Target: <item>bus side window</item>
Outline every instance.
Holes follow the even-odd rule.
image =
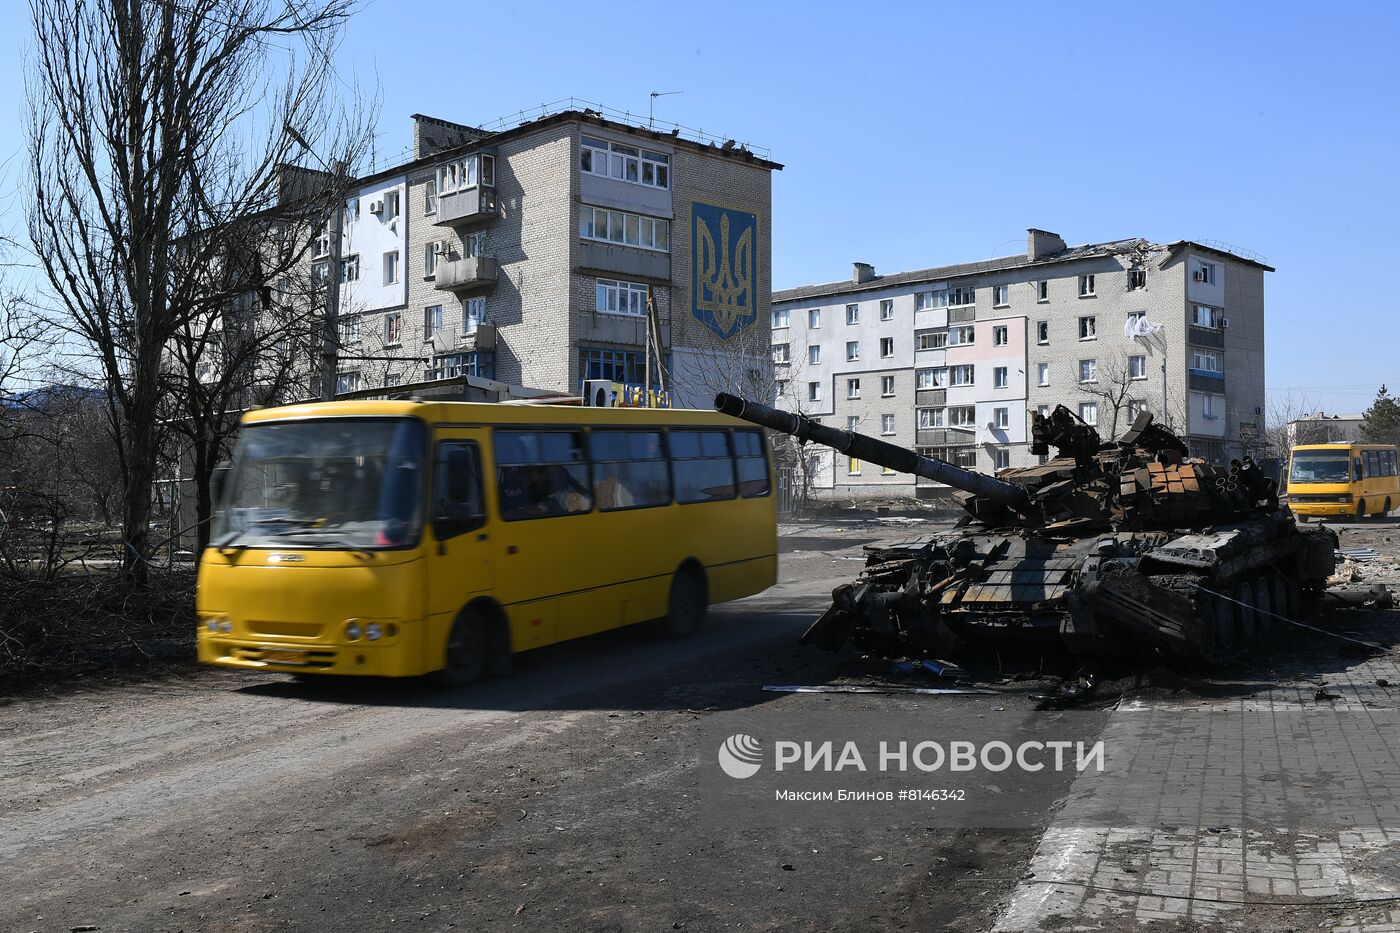
[[[438,444],[435,465],[433,505],[433,528],[438,539],[443,540],[477,528],[484,522],[484,513],[479,452],[475,442],[459,441],[445,441]]]
[[[755,430],[736,430],[733,434],[740,493],[745,498],[766,496],[770,494],[768,469],[761,432]]]
[[[529,519],[591,512],[593,501],[581,431],[531,431],[497,430],[494,437],[501,516],[507,520]]]
[[[667,505],[671,500],[671,489],[659,431],[626,431],[594,429],[590,434],[591,457],[593,464],[593,483],[599,510],[606,511]]]
[[[680,503],[692,503],[735,498],[734,463],[730,453],[728,432],[720,430],[684,430],[670,429],[669,435],[676,499]]]

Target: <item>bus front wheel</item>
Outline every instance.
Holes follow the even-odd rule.
[[[449,633],[445,649],[443,668],[429,675],[430,680],[437,686],[449,688],[464,687],[477,681],[486,670],[492,645],[486,620],[477,612],[466,611],[458,615]]]
[[[670,638],[680,638],[689,635],[704,625],[707,615],[708,600],[703,572],[693,566],[683,566],[673,577],[669,593],[667,613],[663,620],[663,633]]]
[[[1364,518],[1366,514],[1365,500],[1361,499],[1357,504],[1356,513],[1357,518]]]

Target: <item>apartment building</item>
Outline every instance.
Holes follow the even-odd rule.
[[[415,114],[412,160],[358,179],[342,214],[338,273],[331,270],[330,231],[323,229],[312,250],[310,279],[324,285],[337,273],[340,287],[337,392],[430,393],[456,376],[473,375],[559,393],[577,393],[584,379],[644,383],[647,295],[657,307],[659,343],[675,405],[708,407],[717,389],[770,384],[771,173],[782,166],[736,143],[643,127],[590,109],[565,109],[494,132]],[[307,385],[318,385],[314,347],[307,357]]]
[[[881,276],[868,263],[854,263],[850,280],[776,291],[771,318],[777,404],[839,427],[856,429],[966,467],[988,472],[1037,462],[1029,452],[1031,413],[1064,404],[1107,437],[1118,435],[1144,409],[1184,436],[1195,453],[1219,461],[1242,455],[1260,445],[1264,403],[1263,274],[1273,270],[1257,258],[1225,245],[1182,240],[1163,244],[1131,239],[1070,247],[1055,233],[1030,229],[1025,254]],[[909,494],[928,484],[828,452],[818,452],[814,476],[819,492],[838,498]]]

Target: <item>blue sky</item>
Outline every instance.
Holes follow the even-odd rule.
[[[1029,225],[1060,232],[1071,244],[1128,237],[1214,239],[1254,250],[1279,269],[1267,278],[1268,386],[1275,395],[1289,388],[1330,410],[1361,410],[1382,381],[1400,385],[1400,332],[1392,270],[1400,253],[1396,168],[1400,140],[1399,5],[1262,3],[1183,6],[1070,3],[594,3],[524,4],[369,0],[350,25],[341,54],[343,78],[382,89],[381,154],[408,145],[413,111],[479,124],[545,102],[574,95],[645,116],[650,90],[685,92],[657,100],[657,117],[762,146],[787,167],[773,179],[773,279],[776,288],[845,277],[854,259],[888,272],[1017,252]],[[0,121],[0,160],[22,148],[22,65],[16,54],[0,65],[0,86],[15,118]],[[5,193],[22,189],[22,158],[6,164]],[[5,198],[7,227],[19,228],[23,199]],[[16,26],[28,19],[21,0],[2,0]],[[28,35],[17,27],[9,36],[22,54]]]

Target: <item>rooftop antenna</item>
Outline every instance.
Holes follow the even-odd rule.
[[[683,94],[685,91],[670,91],[666,92],[660,91],[652,91],[649,95],[649,113],[648,130],[654,129],[654,103],[656,98],[662,96],[669,96]]]

